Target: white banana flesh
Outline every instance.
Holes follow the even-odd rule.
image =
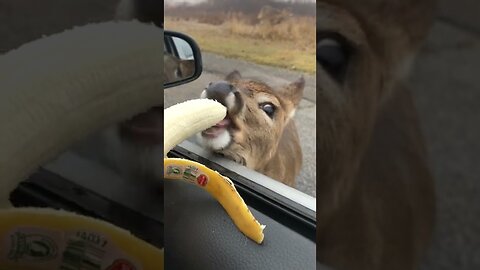
[[[0,57],[0,208],[10,206],[8,198],[12,190],[35,170],[90,133],[163,103],[163,30],[154,26],[132,21],[126,22],[94,24],[76,28],[29,43]],[[60,253],[68,248],[68,238],[90,244],[92,239],[104,240],[98,248],[104,249],[108,256],[102,260],[102,267],[112,269],[134,269],[128,266],[148,270],[163,269],[163,251],[108,223],[72,213],[49,209],[17,208],[0,210],[0,266],[13,270],[34,269],[60,269],[47,260],[45,264],[29,261],[25,249],[18,249],[14,237],[41,233],[49,239],[48,243],[57,247]],[[19,262],[17,256],[27,259]],[[20,241],[29,240],[21,237]]]
[[[164,110],[164,157],[166,157],[167,153],[178,144],[189,137],[210,127],[216,124],[225,118],[227,111],[226,107],[216,101],[209,99],[192,99],[172,106]]]
[[[163,80],[161,75],[163,71],[163,30],[155,26],[134,21],[130,22],[113,22],[94,24],[76,28],[31,42],[0,57],[0,179],[0,207],[8,206],[8,196],[15,187],[39,167],[55,157],[74,143],[85,137],[91,132],[146,110],[152,106],[163,104]]]

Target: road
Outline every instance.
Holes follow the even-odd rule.
[[[201,76],[196,80],[187,84],[171,88],[165,90],[164,100],[165,108],[179,102],[198,97],[209,82],[221,80],[230,72],[236,69],[245,77],[254,77],[275,85],[286,83],[296,80],[301,76],[305,76],[306,84],[304,91],[304,97],[300,104],[295,116],[295,120],[299,133],[303,155],[303,164],[300,174],[297,179],[297,189],[310,195],[315,197],[316,185],[316,97],[315,93],[316,85],[315,76],[283,69],[260,65],[236,59],[229,59],[218,55],[202,52],[204,70]]]

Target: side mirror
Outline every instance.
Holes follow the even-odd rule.
[[[194,40],[188,36],[177,32],[168,31],[164,31],[164,88],[167,88],[187,83],[196,79],[202,74],[202,62],[200,50],[198,46]]]

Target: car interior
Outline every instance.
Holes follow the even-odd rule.
[[[67,210],[105,220],[130,231],[140,238],[160,248],[165,247],[165,268],[170,269],[250,269],[312,269],[316,268],[315,251],[315,238],[316,216],[314,198],[232,162],[211,155],[194,143],[185,141],[172,150],[167,156],[195,160],[231,179],[253,214],[261,223],[266,225],[264,242],[259,245],[244,236],[235,226],[219,203],[206,192],[196,187],[179,181],[147,182],[141,185],[125,179],[113,170],[97,161],[86,158],[73,151],[68,151],[52,162],[44,166],[18,187],[11,195],[11,201],[16,206],[50,207]],[[187,83],[197,78],[202,71],[201,54],[199,48],[191,38],[180,33],[165,31],[165,39],[170,49],[176,49],[173,39],[182,40],[189,44],[195,61],[195,71],[192,75],[166,84],[164,91],[175,91],[174,86]]]

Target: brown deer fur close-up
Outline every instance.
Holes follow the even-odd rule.
[[[336,269],[403,269],[416,269],[429,244],[434,220],[434,186],[432,176],[427,164],[426,150],[411,92],[405,87],[404,79],[408,74],[408,69],[427,34],[433,18],[434,0],[367,0],[361,1],[349,0],[335,1],[317,1],[317,223],[317,260]],[[340,73],[327,65],[321,54],[328,46],[339,46],[346,56]]]

